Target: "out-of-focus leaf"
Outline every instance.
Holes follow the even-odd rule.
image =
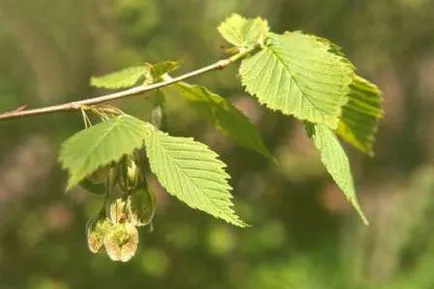
[[[273,158],[272,154],[267,149],[259,132],[256,128],[243,113],[242,113],[226,99],[216,94],[201,86],[184,83],[178,83],[176,87],[182,96],[183,96],[191,103],[192,103],[201,116],[213,122],[214,126],[226,133],[238,143],[238,144],[253,150],[269,158]]]

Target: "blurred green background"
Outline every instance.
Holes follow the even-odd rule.
[[[173,135],[190,136],[208,144],[222,156],[232,177],[237,211],[253,227],[242,230],[188,208],[156,187],[158,192],[159,206],[152,234],[142,229],[139,249],[134,259],[126,264],[111,262],[105,254],[93,256],[87,249],[85,230],[87,220],[96,214],[101,201],[79,189],[64,194],[66,175],[56,162],[56,154],[61,142],[83,126],[79,113],[48,115],[0,123],[0,288],[66,289],[71,288],[159,288],[316,289],[353,288],[424,289],[434,288],[434,137],[430,128],[434,123],[434,0],[279,0],[271,1],[249,0],[188,0],[180,1],[158,0],[0,0],[0,111],[6,111],[24,104],[34,107],[60,103],[102,93],[89,88],[89,77],[132,65],[169,59],[183,60],[182,73],[210,63],[224,56],[223,40],[216,31],[217,25],[234,11],[249,17],[259,16],[268,19],[274,31],[301,30],[328,38],[340,45],[358,68],[361,75],[378,84],[384,92],[386,116],[380,126],[375,158],[370,159],[348,147],[361,202],[371,222],[369,227],[364,226],[324,170],[299,124],[290,118],[266,111],[241,90],[236,73],[237,66],[196,78],[192,82],[202,84],[228,98],[249,116],[260,129],[267,144],[279,160],[278,165],[253,152],[240,148],[201,119],[178,96],[168,97],[169,130]],[[152,101],[136,97],[116,104],[132,114],[148,120]]]

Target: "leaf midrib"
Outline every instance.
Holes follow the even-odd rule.
[[[175,150],[171,150],[165,149],[162,145],[160,149],[166,152],[166,156],[170,159],[176,168],[177,174],[181,174],[193,184],[196,190],[200,192],[210,190],[208,189],[204,189],[202,190],[194,180],[195,179],[190,176],[188,176],[184,170],[180,168],[179,164],[178,163],[178,159],[173,156],[173,155],[169,153],[174,151]],[[209,201],[213,204],[213,208],[215,209],[217,208],[219,212],[220,218],[224,218],[225,217],[221,217],[226,215],[224,212],[219,209],[221,205],[217,204],[213,198],[207,193],[205,193]],[[234,222],[239,223],[239,221],[233,216],[229,216],[233,223]],[[227,202],[227,207],[229,210],[231,214],[233,214],[232,210],[230,207],[230,202]],[[223,199],[226,201],[230,197],[226,195],[227,199]],[[230,186],[229,185],[226,180],[226,185]],[[220,189],[217,191],[222,192]]]
[[[285,64],[283,60],[277,53],[277,51],[273,50],[269,45],[268,48],[269,52],[270,51],[273,56],[279,60],[278,63],[280,63],[285,69],[285,70],[289,75],[291,80],[293,81],[297,88],[307,101],[314,109],[319,111],[327,115],[328,115],[328,112],[324,110],[319,108],[313,103],[308,95],[308,94],[305,93],[296,80],[295,76],[291,73],[291,70],[288,65]]]
[[[119,125],[123,118],[126,118],[123,116],[119,116],[121,117],[116,117],[118,118],[108,130],[104,133],[101,136],[95,143],[94,146],[92,146],[88,155],[83,163],[82,162],[81,168],[85,167],[86,164],[87,166],[90,160],[99,145],[100,147],[101,143],[103,143],[106,137]],[[99,166],[103,166],[105,164],[103,164]]]

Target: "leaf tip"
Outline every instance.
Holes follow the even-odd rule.
[[[76,184],[69,179],[66,186],[65,191],[66,192],[70,191]]]
[[[370,222],[369,224],[369,221],[366,216],[362,210],[358,205],[356,208],[356,210],[358,213],[361,219],[364,224],[364,225],[369,226]]]
[[[247,223],[246,223],[237,217],[236,220],[231,220],[230,223],[231,224],[237,227],[245,229],[252,227],[253,226],[249,224]]]
[[[358,214],[360,218],[364,224],[364,225],[369,226],[369,221],[362,209],[357,199],[358,198],[350,198],[349,201]]]

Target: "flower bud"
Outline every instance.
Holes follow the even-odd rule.
[[[100,250],[104,243],[104,238],[106,234],[112,225],[109,220],[104,217],[99,217],[101,218],[97,218],[89,220],[87,227],[87,236],[88,246],[90,251],[95,254]]]
[[[130,222],[136,226],[145,226],[151,223],[155,214],[157,205],[155,195],[152,191],[150,191],[146,185],[134,191],[129,197],[128,200],[128,205],[130,217]]]
[[[138,246],[139,237],[138,232],[135,226],[127,222],[113,225],[105,236],[104,243],[107,253],[111,260],[116,261],[128,262],[135,254]]]
[[[123,222],[129,219],[128,214],[129,214],[127,201],[122,198],[117,198],[110,204],[109,209],[109,214],[111,222],[114,224]]]
[[[128,156],[121,163],[119,167],[120,171],[120,175],[119,184],[121,188],[124,192],[128,193],[134,190],[138,187],[142,185],[142,181],[144,177],[141,169],[134,160],[134,159]]]

